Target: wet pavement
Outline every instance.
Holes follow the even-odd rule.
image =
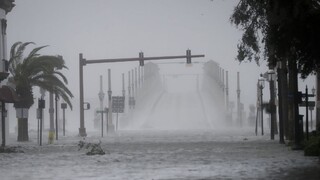
[[[8,154],[0,154],[0,171],[1,179],[271,179],[320,179],[320,166],[318,157],[305,157],[302,151],[293,151],[287,146],[279,144],[277,140],[273,141],[268,139],[268,135],[262,136],[256,136],[249,131],[232,130],[228,132],[220,130],[168,131],[152,131],[121,131],[116,134],[102,138],[96,133],[84,139],[74,134],[67,137],[62,137],[52,145],[45,144],[40,148],[36,143],[36,139],[32,139],[31,142],[23,143],[11,142],[11,145],[19,145],[26,153]],[[102,147],[105,151],[106,155],[87,156],[85,150],[80,150],[77,145],[80,140],[95,143],[101,142]]]

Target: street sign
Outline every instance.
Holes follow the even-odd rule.
[[[308,103],[308,107],[314,107],[315,105],[315,101],[309,101]],[[302,107],[306,107],[306,102],[305,101],[302,101],[302,103],[298,104]]]
[[[112,112],[115,113],[122,113],[124,112],[125,100],[124,96],[113,96],[112,99]]]

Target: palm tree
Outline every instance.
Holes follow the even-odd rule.
[[[32,89],[35,85],[52,93],[56,94],[68,103],[68,105],[72,108],[70,100],[73,96],[71,92],[66,85],[68,83],[67,78],[59,71],[63,69],[67,69],[65,62],[61,56],[39,55],[38,51],[47,46],[43,46],[35,48],[31,51],[27,57],[23,57],[23,53],[26,47],[30,44],[35,44],[32,42],[28,42],[24,43],[20,42],[17,42],[11,47],[9,65],[9,69],[11,76],[9,79],[15,86],[16,91],[20,99],[20,101],[14,104],[15,109],[16,107],[18,118],[18,141],[29,141],[28,132],[28,117],[24,115],[18,115],[19,111],[24,113],[34,104],[34,100]]]

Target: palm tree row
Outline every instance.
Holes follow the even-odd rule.
[[[9,71],[11,75],[9,76],[8,81],[13,84],[14,84],[16,92],[19,97],[19,101],[14,103],[14,106],[17,110],[26,109],[28,110],[34,103],[34,98],[32,90],[36,86],[41,88],[51,93],[55,93],[60,97],[72,108],[72,105],[70,100],[73,96],[71,92],[66,85],[68,84],[67,78],[62,74],[61,70],[66,69],[65,62],[62,56],[41,55],[37,52],[48,46],[43,46],[35,48],[28,54],[28,56],[24,57],[24,52],[27,46],[35,43],[31,42],[16,42],[11,48],[10,54],[9,67]],[[18,141],[29,141],[28,130],[28,117],[24,116],[25,117],[18,117]]]

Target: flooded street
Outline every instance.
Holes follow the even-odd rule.
[[[320,177],[318,159],[314,157],[304,157],[302,151],[292,151],[289,147],[278,144],[278,141],[270,141],[267,136],[254,136],[254,133],[233,130],[232,135],[225,131],[214,130],[210,131],[200,131],[122,131],[117,134],[102,138],[95,136],[87,137],[84,141],[98,143],[101,139],[105,155],[87,156],[85,150],[79,150],[78,143],[82,138],[75,136],[63,137],[53,145],[38,146],[34,143],[20,144],[22,149],[26,153],[10,154],[0,154],[0,171],[1,179],[270,179],[316,179]]]

